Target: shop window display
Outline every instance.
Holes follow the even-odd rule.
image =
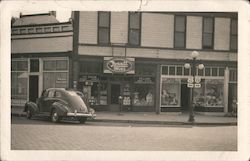
[[[201,86],[201,88],[196,88],[193,90],[194,100],[193,98],[195,106],[202,107],[204,107],[205,98],[204,95],[204,88],[205,90],[204,85],[203,83]]]
[[[210,107],[220,107],[224,105],[223,100],[223,80],[206,80],[206,95],[205,106]]]
[[[135,87],[135,92],[133,94],[133,102],[132,102],[134,106],[153,106],[154,104],[154,95],[153,90],[154,92],[154,87],[153,85],[143,84],[136,84]]]
[[[162,78],[162,83],[161,100],[161,105],[164,106],[170,106],[170,107],[174,106],[179,107],[180,105],[180,95],[181,79],[176,79]]]

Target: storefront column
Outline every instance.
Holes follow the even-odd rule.
[[[73,88],[76,89],[77,89],[78,85],[79,70],[79,62],[77,60],[73,60],[73,71],[72,69],[73,77]]]
[[[224,75],[224,112],[227,113],[228,111],[228,95],[229,89],[228,91],[229,87],[229,71],[228,67],[226,67]]]
[[[155,103],[156,109],[156,113],[159,114],[161,113],[161,109],[160,105],[161,107],[160,98],[161,97],[160,94],[161,90],[160,92],[161,74],[161,65],[157,65],[156,70],[156,82],[155,80],[156,84],[155,82],[156,86],[156,90],[155,93],[156,91],[155,98]]]

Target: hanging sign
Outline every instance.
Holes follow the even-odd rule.
[[[192,83],[188,83],[187,86],[189,88],[193,88],[194,86],[194,84]]]
[[[114,57],[104,57],[104,73],[108,73],[125,74],[135,74],[135,62],[134,58],[130,58]]]

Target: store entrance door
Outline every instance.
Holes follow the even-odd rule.
[[[187,84],[181,84],[181,110],[185,112],[186,111],[188,111],[189,107],[189,94],[190,90],[187,86]]]
[[[30,75],[29,78],[29,101],[36,102],[36,100],[38,97],[38,84],[39,84],[38,82],[39,78],[38,80],[39,76],[37,75]]]
[[[120,88],[121,90],[120,86],[121,88],[120,84],[111,84],[111,104],[117,104],[118,106],[119,102],[119,96],[121,95]]]

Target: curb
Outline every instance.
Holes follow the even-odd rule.
[[[125,120],[107,119],[95,119],[93,120],[87,120],[90,122],[97,122],[114,123],[130,123],[137,124],[160,125],[193,125],[212,126],[236,126],[237,124],[237,122],[193,122],[195,123],[190,122],[174,121],[153,121],[135,120]],[[26,117],[26,114],[22,114],[12,113],[11,116],[18,117]]]

